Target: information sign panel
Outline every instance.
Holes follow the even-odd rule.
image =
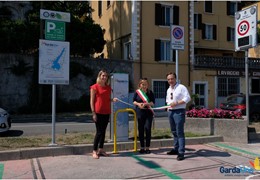
[[[235,13],[235,27],[236,25],[235,32],[235,49],[236,51],[243,50],[253,47],[255,47],[257,44],[257,5],[253,5],[255,6],[252,6],[243,10],[239,11]]]
[[[66,22],[70,22],[70,13],[55,11],[50,10],[40,9],[40,19],[51,20]]]
[[[69,51],[69,42],[59,41],[53,41],[39,39],[39,84],[69,84]]]

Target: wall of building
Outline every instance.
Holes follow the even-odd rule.
[[[126,38],[130,36],[131,32],[131,24],[132,12],[131,14],[132,2],[130,1],[111,1],[111,5],[107,8],[107,1],[101,1],[102,3],[102,14],[100,17],[98,14],[98,2],[100,1],[91,1],[91,5],[94,10],[95,8],[95,10],[92,14],[92,18],[96,21],[94,22],[101,25],[101,26],[105,31],[104,37],[107,42],[103,51],[104,55],[105,58],[110,57],[108,58],[122,59],[122,45],[124,41],[126,41],[122,36]]]
[[[8,109],[15,110],[28,104],[30,94],[30,90],[33,80],[33,70],[34,56],[27,56],[11,54],[1,54],[0,57],[0,107],[8,107]],[[128,61],[120,60],[94,59],[89,59],[71,58],[69,61],[79,63],[82,67],[86,67],[92,70],[94,75],[88,77],[80,73],[75,77],[71,78],[69,85],[57,85],[56,91],[57,93],[57,97],[67,102],[73,100],[77,100],[83,95],[89,95],[89,88],[91,84],[95,83],[98,72],[102,69],[107,69],[111,73],[128,73],[130,83],[134,82],[133,81],[132,76],[132,62]],[[27,67],[32,67],[20,76],[13,73],[12,70],[15,66],[17,66],[19,61],[23,61],[24,63],[28,64]],[[51,89],[51,85],[42,85],[45,86],[49,86]]]

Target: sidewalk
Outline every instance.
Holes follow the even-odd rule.
[[[221,145],[224,143],[216,143],[189,145],[186,146],[185,160],[181,161],[176,161],[176,155],[168,155],[165,153],[172,148],[153,148],[151,154],[143,154],[132,152],[131,150],[125,151],[121,151],[117,154],[111,153],[109,157],[101,157],[98,159],[93,159],[91,153],[76,155],[72,155],[36,158],[19,160],[4,161],[0,162],[0,178],[7,179],[259,179],[260,175],[260,172],[254,169],[250,162],[254,162],[255,156],[252,158],[217,148],[215,145]],[[231,145],[226,148],[230,149]]]
[[[92,144],[82,144],[84,145],[62,146],[59,145],[40,148],[32,148],[22,149],[7,151],[0,151],[0,161],[13,160],[33,158],[49,156],[74,155],[84,154],[92,152]],[[224,151],[228,151],[252,158],[260,157],[260,142],[245,144],[240,143],[224,142],[222,136],[205,136],[207,137],[191,138],[186,138],[186,145],[208,144],[209,145],[220,149]],[[91,115],[86,113],[70,113],[66,114],[57,114],[57,121],[71,121],[73,118],[73,121],[81,121],[85,122],[91,120]],[[43,115],[39,116],[27,115],[19,116],[14,116],[13,119],[14,122],[39,122],[51,120],[51,115]],[[160,139],[158,140],[152,140],[151,144],[151,148],[171,148],[173,143],[172,139]],[[134,145],[133,141],[126,142],[117,142],[117,151],[133,151]],[[114,151],[114,143],[106,143],[105,146],[106,150],[112,152]],[[160,118],[158,118],[156,123],[160,122]]]

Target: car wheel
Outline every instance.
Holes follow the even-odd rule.
[[[251,121],[254,122],[258,122],[259,121],[260,123],[260,114],[258,113],[253,113],[251,116]]]

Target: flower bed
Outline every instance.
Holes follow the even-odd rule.
[[[187,117],[202,118],[218,118],[235,119],[242,119],[242,113],[237,111],[222,110],[222,109],[217,108],[210,110],[205,108],[199,109],[194,108],[186,112]]]

